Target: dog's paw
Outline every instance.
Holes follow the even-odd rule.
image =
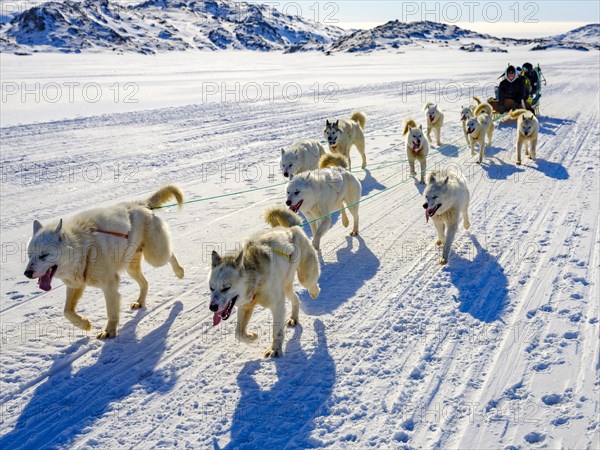
[[[290,317],[286,321],[286,325],[290,327],[294,327],[298,324],[298,320]]]
[[[469,229],[471,225],[469,221],[464,221],[463,226],[464,224],[464,229],[467,230]]]
[[[424,185],[425,183],[424,179],[422,179],[424,178],[420,179],[419,184]]]
[[[363,163],[361,167],[363,170],[366,169],[366,165],[367,167],[366,163]]]
[[[351,237],[355,237],[359,235],[359,232],[357,231],[353,231],[349,234]]]
[[[96,335],[97,339],[107,339],[116,337],[116,332],[114,331],[102,330]]]
[[[440,257],[439,259],[439,263],[440,265],[444,265],[447,264],[447,259],[443,257]]]
[[[439,246],[443,245],[443,241],[440,239],[439,239],[435,242],[436,246]]]
[[[264,356],[265,358],[278,357],[282,356],[282,351],[281,349],[277,349],[269,348],[264,352]]]
[[[319,286],[316,286],[316,288],[313,288],[309,290],[309,293],[312,299],[316,299],[319,295],[320,294],[320,290]]]
[[[183,268],[181,268],[174,271],[174,272],[177,278],[182,279],[184,278],[185,272]]]
[[[80,328],[85,331],[89,331],[92,329],[92,325],[90,320],[86,318],[81,318],[81,323]]]
[[[516,165],[521,165],[522,164],[521,160],[517,160],[516,163]]]
[[[135,310],[140,309],[145,307],[145,305],[140,303],[141,302],[134,302],[130,304],[130,308],[133,310]]]
[[[411,171],[410,174],[410,176],[416,176],[416,172]]]

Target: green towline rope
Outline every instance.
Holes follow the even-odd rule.
[[[215,199],[228,197],[271,188],[285,185],[289,182],[285,182],[271,185],[252,188],[245,190],[208,197],[186,201],[183,204],[197,203]],[[350,170],[350,172],[373,171],[379,170],[403,163],[410,162],[410,159],[402,159],[372,164],[373,165],[378,165],[380,166],[370,169],[356,169]],[[392,186],[376,193],[357,202],[335,211],[329,214],[316,219],[310,222],[304,222],[303,225],[316,221],[354,205],[363,201],[369,199],[394,187],[407,181],[408,179],[400,183]],[[456,139],[456,140],[443,144],[434,151],[429,154],[432,155],[441,154],[440,148],[454,144],[463,139],[461,138]],[[179,205],[176,203],[154,207],[153,210],[174,207]],[[500,122],[506,116],[506,112],[497,118],[492,121],[494,122]],[[451,158],[449,156],[443,159]],[[463,149],[464,146],[458,147]],[[369,167],[370,165],[365,166]]]

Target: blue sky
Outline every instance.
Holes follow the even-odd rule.
[[[258,3],[267,3],[288,14],[299,14],[309,19],[346,28],[369,28],[396,19],[407,21],[429,20],[455,24],[466,28],[509,37],[526,37],[541,36],[560,33],[585,24],[600,21],[600,1],[515,1],[447,1],[345,0],[274,0],[270,1],[254,1]]]

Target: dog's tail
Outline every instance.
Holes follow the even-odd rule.
[[[515,119],[527,113],[529,113],[531,112],[525,109],[515,109],[517,110],[510,111],[509,114],[510,118]]]
[[[479,115],[480,113],[484,112],[490,116],[491,116],[493,112],[493,108],[490,104],[486,102],[481,102],[474,111],[474,113],[473,113],[475,117]]]
[[[357,111],[352,113],[351,120],[358,123],[361,129],[364,130],[364,129],[366,125],[366,119],[367,121],[366,114],[363,112]]]
[[[404,126],[402,135],[406,135],[408,133],[409,129],[409,127],[411,128],[415,128],[418,126],[417,125],[414,119],[410,118],[404,121]]]
[[[349,165],[348,160],[345,156],[337,154],[333,154],[327,153],[320,158],[318,164],[318,168],[322,169],[330,167],[341,167],[347,169]]]
[[[482,100],[476,96],[473,96],[473,99],[477,104],[478,105],[482,103]]]
[[[292,227],[294,252],[292,256],[299,259],[299,263],[296,270],[300,284],[307,288],[311,297],[314,299],[320,294],[320,288],[318,284],[318,280],[320,275],[320,266],[316,251],[303,230],[299,227]]]
[[[174,197],[181,210],[183,203],[183,193],[181,189],[177,186],[173,185],[165,185],[159,189],[156,193],[146,200],[146,205],[151,209],[161,206],[165,204],[171,200]]]
[[[263,219],[270,225],[274,228],[278,226],[289,228],[296,226],[300,226],[303,222],[300,216],[288,209],[282,206],[273,206],[266,209],[263,214]]]
[[[426,111],[427,111],[429,107],[434,106],[434,103],[430,102],[428,102],[424,105],[423,110]]]

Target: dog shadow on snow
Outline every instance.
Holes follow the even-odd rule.
[[[223,448],[227,450],[269,448],[275,449],[288,448],[311,448],[319,445],[310,436],[319,417],[328,415],[328,402],[336,380],[335,363],[329,351],[324,326],[321,321],[315,320],[314,329],[316,347],[311,354],[307,354],[301,346],[302,326],[296,325],[293,336],[287,341],[285,356],[268,360],[263,359],[246,362],[236,380],[241,391],[241,397],[233,414],[230,432],[232,440]],[[260,375],[259,370],[274,363],[276,374]],[[215,439],[213,448],[221,449]]]
[[[139,340],[134,337],[135,326],[144,315],[139,313],[123,326],[118,337],[102,343],[97,362],[74,372],[70,355],[76,354],[90,339],[82,338],[63,351],[64,357],[55,359],[46,379],[34,392],[31,399],[23,409],[19,409],[20,414],[13,430],[0,438],[0,448],[13,448],[23,446],[30,448],[68,447],[73,440],[89,431],[96,421],[110,414],[118,415],[111,404],[127,397],[138,387],[150,392],[169,392],[176,382],[176,374],[154,371],[165,350],[168,331],[183,308],[182,302],[176,302],[165,322]]]
[[[365,196],[369,194],[373,191],[379,191],[385,189],[386,187],[374,178],[371,172],[366,168],[364,177],[361,181],[362,189],[362,196]]]
[[[474,235],[467,233],[472,242],[450,254],[449,265],[443,269],[449,273],[452,282],[458,291],[457,301],[461,312],[470,314],[474,318],[483,322],[491,322],[499,319],[508,302],[508,281],[503,268],[494,256],[484,249]]]
[[[333,312],[344,302],[355,295],[362,285],[376,274],[380,265],[380,261],[368,247],[360,235],[356,237],[346,236],[346,246],[341,246],[334,242],[329,242],[323,245],[318,255],[321,268],[319,283],[321,290],[319,297],[313,301],[306,290],[301,291],[299,295],[301,299],[301,312],[310,315],[319,315]],[[336,253],[336,262],[325,262],[322,255],[330,253]]]

